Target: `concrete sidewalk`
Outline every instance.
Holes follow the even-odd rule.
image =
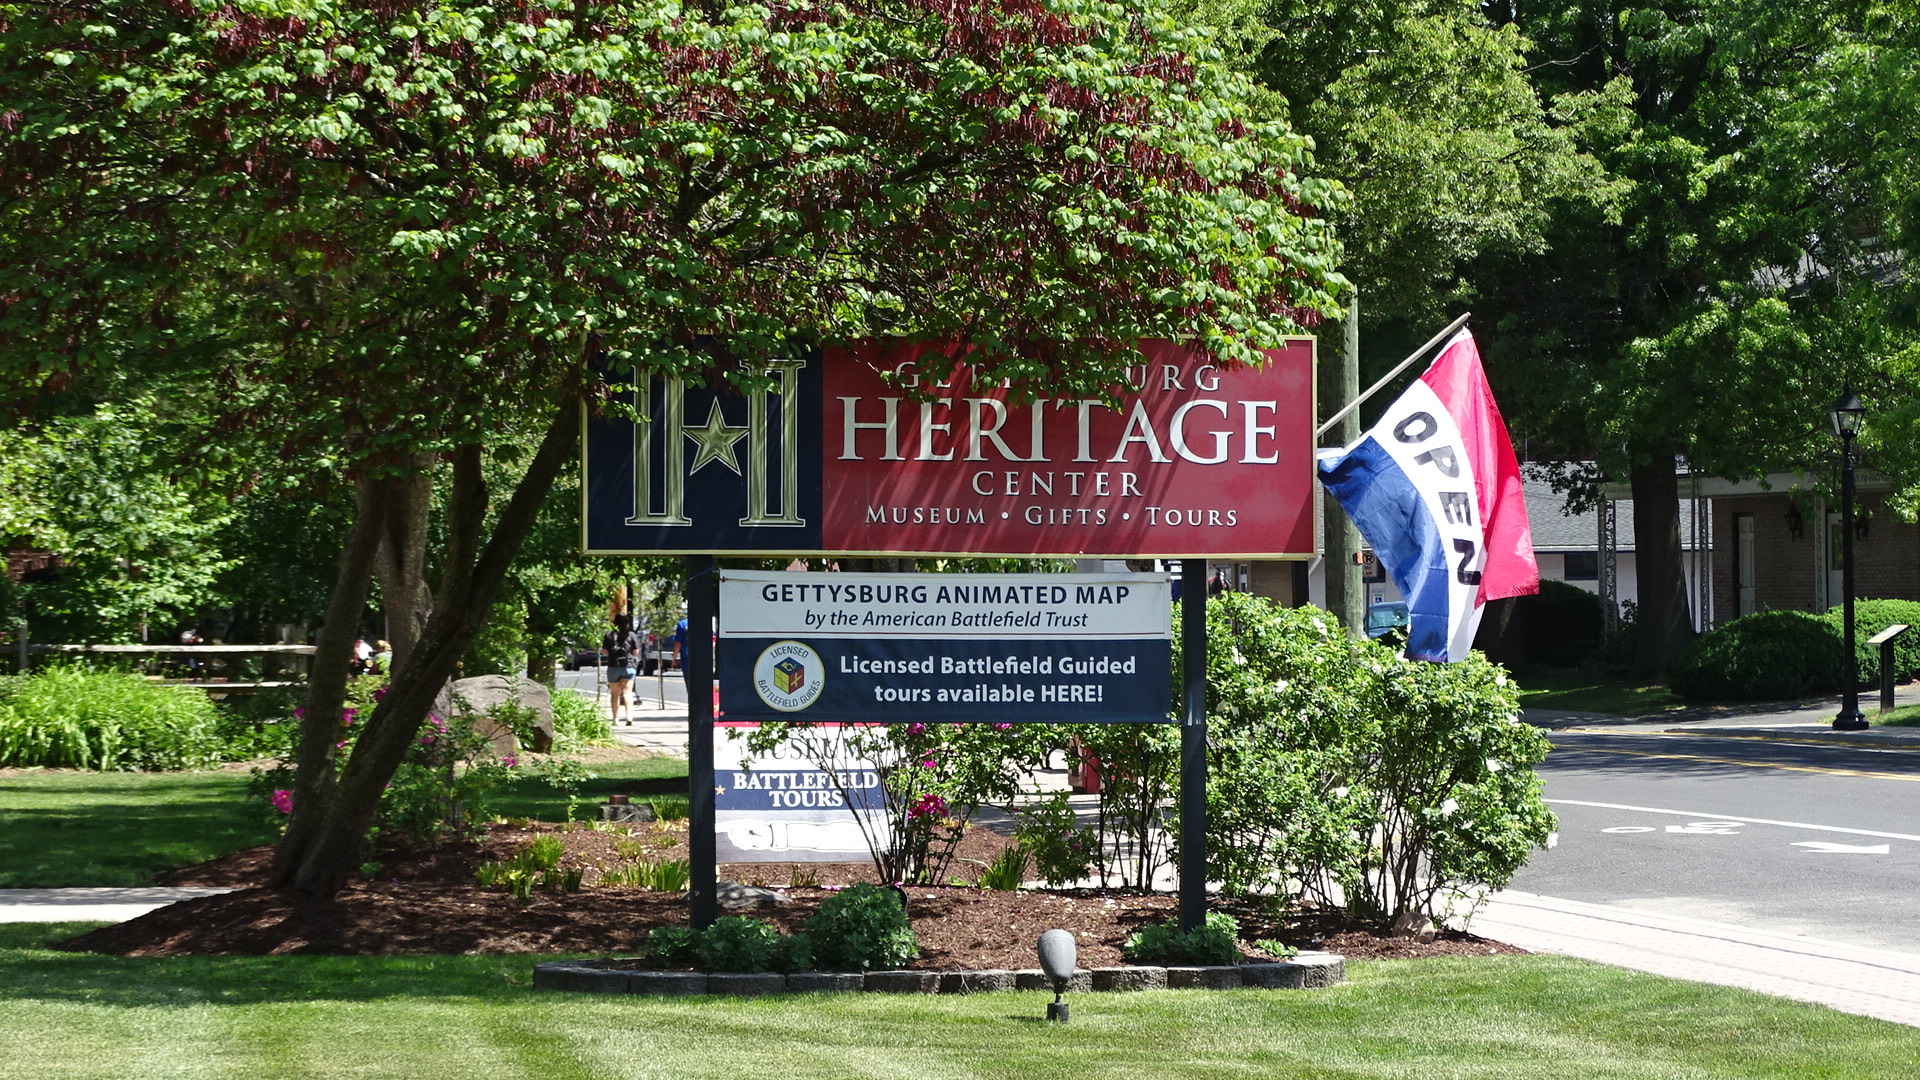
[[[1724,924],[1509,891],[1496,894],[1470,923],[1472,933],[1533,951],[1563,954],[1663,976],[1753,990],[1765,994],[1825,1005],[1840,1011],[1920,1027],[1920,955],[1864,948],[1823,940],[1751,930]]]
[[[232,891],[224,888],[178,887],[101,888],[0,889],[0,923],[86,921],[123,922],[177,901]]]

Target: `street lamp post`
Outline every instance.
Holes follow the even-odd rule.
[[[1852,447],[1866,410],[1848,384],[1831,408],[1830,416],[1834,432],[1841,440],[1841,525],[1843,572],[1843,697],[1840,709],[1831,726],[1836,730],[1862,730],[1870,726],[1858,707],[1854,606],[1854,553],[1853,506],[1855,490],[1855,461]]]

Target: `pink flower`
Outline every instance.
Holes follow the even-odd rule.
[[[379,687],[374,690],[373,697],[376,702],[382,701],[387,693],[387,687]]]
[[[928,793],[922,795],[908,811],[907,815],[910,820],[930,815],[944,817],[947,812],[947,807],[942,797],[934,793]]]
[[[502,763],[505,767],[512,768],[518,766],[517,757],[513,755],[508,755],[502,759]]]
[[[996,723],[992,725],[994,730],[999,731],[1003,731],[1010,730],[1014,726],[1010,723]]]
[[[926,726],[922,723],[911,723],[906,726],[906,732],[911,736],[919,736],[925,732]]]
[[[335,749],[345,749],[349,744],[349,740],[341,740],[335,744]]]
[[[283,814],[290,814],[292,807],[292,795],[290,790],[284,789],[275,789],[270,798],[270,802],[273,808]]]
[[[435,737],[430,734],[423,734],[418,738],[418,742],[423,745],[427,745],[431,744],[435,741]]]
[[[306,710],[302,707],[296,707],[293,711],[293,715],[296,720],[304,720],[306,715]]]
[[[928,758],[921,761],[921,767],[925,769],[934,769],[937,765],[936,759],[932,758]]]
[[[344,725],[350,725],[356,720],[358,715],[357,710],[349,708],[342,711],[342,721]]]

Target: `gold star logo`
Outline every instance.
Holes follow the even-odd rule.
[[[746,427],[728,425],[717,399],[711,404],[709,417],[704,427],[685,429],[684,434],[695,442],[699,451],[687,474],[697,473],[706,463],[717,461],[738,475],[743,472],[734,451],[734,445],[749,432]]]

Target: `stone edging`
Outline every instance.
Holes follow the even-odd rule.
[[[786,976],[775,973],[718,973],[636,970],[620,966],[634,961],[617,958],[601,960],[558,961],[535,964],[533,984],[536,989],[578,992],[670,996],[700,995],[761,996],[790,993],[861,992],[921,994],[965,994],[1022,990],[1051,992],[1051,983],[1039,969],[1014,970],[936,971],[906,970],[859,973],[805,972]],[[1131,991],[1159,989],[1256,989],[1289,990],[1322,988],[1344,982],[1344,957],[1334,953],[1302,952],[1289,962],[1208,967],[1127,966],[1077,970],[1068,984],[1068,992]]]

